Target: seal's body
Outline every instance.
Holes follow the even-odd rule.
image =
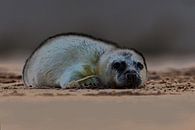
[[[44,41],[42,45],[34,51],[32,55],[28,58],[25,65],[23,69],[23,80],[25,85],[29,87],[44,87],[42,86],[52,87],[71,88],[76,87],[78,88],[84,86],[95,86],[100,85],[106,88],[114,87],[117,88],[128,88],[137,87],[143,84],[146,79],[146,67],[144,58],[136,51],[129,49],[120,49],[106,41],[101,40],[88,36],[84,35],[72,34],[65,34],[52,37]]]

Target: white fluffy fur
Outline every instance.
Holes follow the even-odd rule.
[[[89,64],[95,67],[97,66],[91,64],[93,63],[89,63],[91,60],[96,58],[96,54],[101,55],[106,51],[113,49],[113,46],[104,43],[100,41],[94,40],[90,38],[79,36],[72,35],[68,35],[66,36],[60,36],[49,40],[33,54],[31,58],[28,60],[24,69],[23,79],[26,86],[40,87],[43,86],[60,86],[62,87],[69,83],[71,79],[72,75],[73,72],[82,70],[82,65]]]

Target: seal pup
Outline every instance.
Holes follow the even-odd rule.
[[[83,34],[69,33],[52,36],[44,41],[40,45],[30,56],[27,60],[23,68],[23,81],[26,87],[32,87],[41,88],[45,86],[52,88],[52,87],[69,88],[92,88],[96,87],[107,88],[137,88],[145,83],[147,79],[147,68],[146,64],[145,59],[142,54],[134,49],[126,49],[117,47],[113,42],[108,41],[92,37],[88,35]]]

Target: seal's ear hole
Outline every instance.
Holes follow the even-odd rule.
[[[141,70],[145,67],[144,66],[142,63],[139,62],[138,61],[136,66]]]

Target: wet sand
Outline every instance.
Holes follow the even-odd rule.
[[[72,90],[50,89],[29,89],[25,88],[21,80],[21,70],[23,63],[21,62],[9,62],[0,64],[0,114],[1,130],[13,130],[11,129],[20,130],[42,130],[44,129],[51,130],[55,129],[62,130],[66,129],[71,130],[97,130],[101,129],[106,130],[127,130],[131,129],[138,130],[154,130],[158,129],[174,130],[195,130],[195,125],[194,123],[195,117],[195,66],[188,66],[180,68],[170,69],[149,69],[149,79],[145,86],[139,89],[134,90],[130,89],[119,90],[111,89],[98,89]]]

